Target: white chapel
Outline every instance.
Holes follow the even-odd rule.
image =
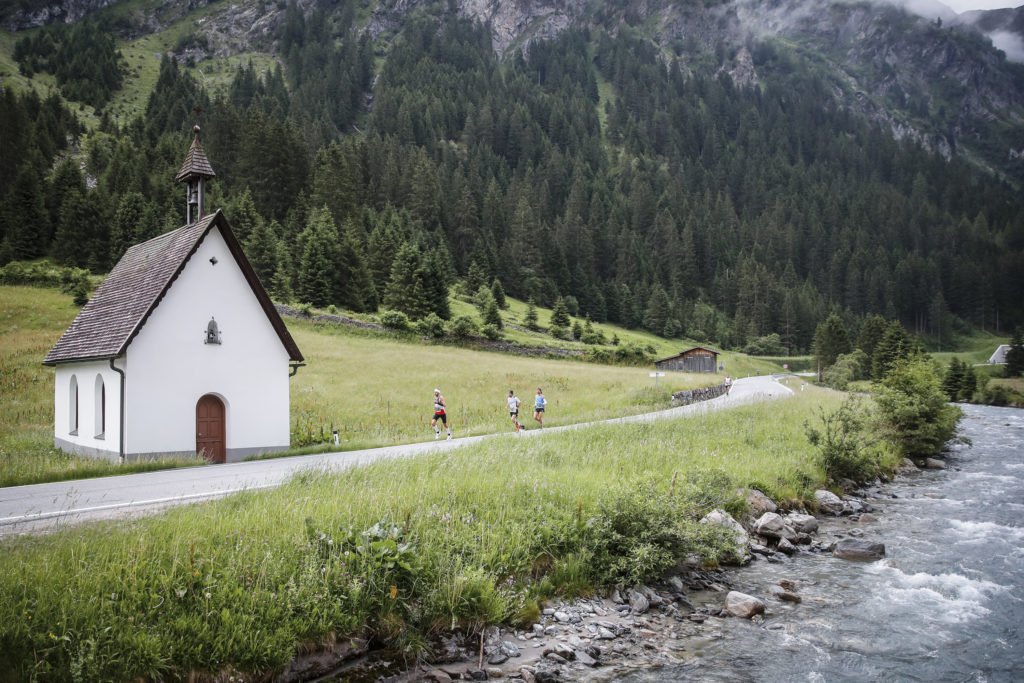
[[[55,445],[65,451],[115,461],[149,458],[167,454],[200,454],[214,462],[228,462],[290,446],[289,380],[304,359],[242,250],[222,212],[204,213],[205,181],[216,177],[200,144],[198,129],[176,181],[187,184],[187,225],[129,248],[43,361],[55,369]]]

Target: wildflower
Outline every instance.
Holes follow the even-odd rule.
[[[212,596],[210,592],[205,592],[204,595],[205,599],[209,600]]]
[[[397,586],[391,584],[389,593],[392,600],[396,599],[398,592]]]

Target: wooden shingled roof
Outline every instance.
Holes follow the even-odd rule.
[[[191,145],[181,168],[175,177],[175,182],[180,182],[194,176],[210,178],[216,177],[208,158],[199,141],[198,130],[196,130],[196,134]]]
[[[695,346],[673,355],[653,361],[654,363],[658,363],[674,359],[680,357],[693,351],[700,350],[706,351],[717,357],[721,352],[707,347],[699,346]]]
[[[303,357],[246,257],[222,213],[218,210],[193,223],[134,246],[126,252],[43,361],[47,365],[114,358],[124,353],[211,229],[215,226],[219,228],[225,241],[292,361],[302,361]]]

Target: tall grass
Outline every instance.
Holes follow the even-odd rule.
[[[102,523],[37,537],[8,539],[0,548],[0,680],[115,680],[174,678],[194,673],[240,672],[252,677],[282,669],[297,652],[355,635],[368,636],[410,657],[421,654],[428,634],[451,627],[471,631],[493,622],[535,619],[539,600],[556,593],[582,593],[611,583],[650,579],[683,553],[696,553],[713,563],[721,548],[718,537],[694,521],[714,505],[739,510],[736,486],[757,485],[777,499],[803,498],[824,479],[801,428],[817,404],[838,402],[826,394],[805,392],[789,400],[670,422],[598,427],[535,438],[508,437],[408,460],[383,462],[338,474],[304,472],[279,489],[185,507],[129,524]]]

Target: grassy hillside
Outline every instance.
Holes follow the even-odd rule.
[[[468,633],[496,622],[530,623],[539,615],[538,602],[552,595],[586,593],[614,581],[647,580],[692,551],[713,564],[723,548],[712,529],[694,522],[712,507],[742,508],[735,487],[756,484],[778,500],[805,496],[824,479],[801,427],[819,406],[834,407],[838,394],[812,388],[784,401],[683,420],[644,425],[605,426],[536,438],[506,437],[451,452],[376,464],[339,474],[307,473],[277,490],[184,507],[125,526],[103,523],[38,537],[4,540],[0,554],[0,669],[18,679],[36,671],[39,681],[68,679],[75,670],[86,680],[178,679],[198,672],[253,681],[286,665],[298,651],[310,651],[355,636],[371,636],[411,659],[423,652],[428,634],[457,627]]]

